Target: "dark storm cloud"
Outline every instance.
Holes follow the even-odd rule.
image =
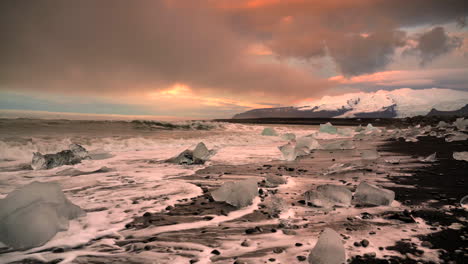
[[[202,1],[185,1],[181,2],[156,0],[138,1],[110,0],[95,0],[63,1],[59,0],[15,1],[6,0],[0,3],[0,30],[1,34],[0,47],[0,88],[5,89],[26,89],[74,92],[102,93],[125,92],[163,88],[178,82],[188,84],[194,89],[215,89],[232,93],[239,92],[243,93],[253,90],[263,91],[273,94],[282,93],[285,89],[299,93],[318,86],[325,87],[325,82],[317,81],[307,74],[284,65],[255,63],[246,53],[248,43],[226,26],[222,17]]]
[[[413,54],[421,56],[421,65],[423,66],[429,63],[436,58],[448,53],[457,48],[461,47],[463,43],[463,39],[459,37],[455,36],[449,36],[443,27],[436,27],[428,31],[419,35],[415,38],[416,46],[412,48],[405,51],[406,54]]]
[[[465,0],[450,0],[446,1],[434,0],[357,0],[353,1],[331,0],[325,1],[309,0],[272,1],[256,1],[259,6],[255,8],[249,5],[228,9],[233,25],[243,32],[250,32],[251,36],[264,39],[265,43],[279,56],[307,59],[317,57],[322,57],[327,55],[326,49],[337,64],[339,70],[346,75],[356,75],[366,73],[372,73],[383,69],[392,59],[395,48],[403,46],[405,41],[404,36],[401,32],[406,27],[437,25],[450,22],[463,21],[468,14],[468,6]],[[369,38],[361,37],[362,33],[369,34]]]

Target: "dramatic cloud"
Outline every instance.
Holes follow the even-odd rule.
[[[176,95],[184,103],[182,110],[193,101],[197,110],[204,107],[246,108],[269,104],[285,104],[306,96],[320,96],[330,92],[339,92],[338,81],[327,77],[339,74],[347,78],[382,71],[395,59],[394,54],[410,40],[414,43],[413,50],[426,63],[449,52],[460,45],[460,40],[437,26],[449,23],[463,24],[468,13],[465,0],[348,0],[195,0],[191,1],[173,0],[82,0],[78,1],[44,0],[29,1],[17,0],[0,0],[0,90],[40,94],[60,94],[78,96],[99,96],[113,103],[120,100],[127,100],[137,104],[158,104],[155,108],[162,109],[174,107],[176,99],[167,98],[175,84],[188,88]],[[429,27],[436,28],[413,39],[409,35]]]
[[[450,52],[456,48],[461,47],[463,43],[463,39],[459,37],[455,36],[449,36],[445,31],[444,27],[436,27],[429,31],[419,35],[415,38],[416,46],[406,51],[406,54],[418,54],[421,58],[421,65],[423,66],[429,63],[436,58]]]
[[[176,83],[183,83],[197,90],[214,90],[233,94],[250,92],[278,94],[288,90],[296,97],[308,90],[326,87],[326,81],[317,81],[310,73],[279,63],[259,63],[248,52],[249,43],[226,26],[222,17],[201,1],[180,2],[170,1],[125,1],[121,0],[103,1],[86,0],[74,1],[41,0],[37,1],[2,1],[0,9],[2,39],[0,43],[0,84],[3,89],[27,89],[57,91],[99,93],[130,93],[167,88]]]

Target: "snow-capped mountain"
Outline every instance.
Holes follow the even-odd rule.
[[[407,88],[403,88],[390,91],[384,90],[368,93],[362,92],[345,94],[337,96],[325,96],[318,100],[307,102],[303,102],[294,106],[288,107],[256,109],[235,115],[234,119],[247,118],[281,117],[286,118],[299,117],[303,118],[324,117],[346,118],[347,117],[372,117],[376,118],[385,117],[405,117],[428,114],[432,109],[436,109],[440,111],[454,111],[463,107],[468,104],[468,92],[449,89],[441,89],[437,88],[416,90]]]

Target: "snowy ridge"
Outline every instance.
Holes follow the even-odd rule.
[[[312,101],[305,101],[290,107],[256,109],[235,115],[233,118],[290,118],[341,118],[362,117],[379,118],[408,117],[428,114],[432,109],[436,109],[440,111],[454,111],[460,109],[468,104],[468,92],[459,90],[435,88],[427,89],[418,89],[403,88],[390,91],[382,90],[367,93],[363,92],[349,93],[336,96],[325,96],[320,99]]]

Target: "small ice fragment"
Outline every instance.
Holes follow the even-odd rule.
[[[435,162],[437,161],[436,156],[436,152],[426,157],[419,157],[418,160],[422,162],[428,162],[426,163]]]
[[[326,144],[325,144],[322,149],[329,150],[347,150],[354,149],[355,147],[351,140],[341,140]]]
[[[265,183],[266,187],[276,187],[281,184],[285,184],[287,181],[286,179],[280,176],[269,175],[265,177]]]
[[[208,150],[206,146],[203,142],[201,142],[197,144],[197,145],[193,150],[189,149],[186,150],[180,153],[178,156],[168,159],[167,162],[179,164],[184,164],[188,165],[197,164],[204,164],[209,158],[215,154],[215,150]]]
[[[398,158],[387,158],[389,159],[385,159],[385,162],[392,164],[399,164],[401,160]]]
[[[329,228],[325,228],[321,234],[315,246],[312,250],[308,257],[309,264],[341,264],[346,263],[346,254],[344,246],[340,237],[334,230]]]
[[[349,128],[339,128],[338,130],[338,134],[342,136],[349,137],[351,137],[353,134],[353,130]]]
[[[261,135],[266,136],[278,136],[277,132],[272,128],[267,127],[269,128],[264,128],[261,134]]]
[[[390,205],[393,201],[395,197],[395,193],[393,191],[386,189],[377,187],[377,186],[369,184],[365,182],[361,182],[358,186],[355,193],[353,200],[354,204],[365,205],[377,206],[382,205]]]
[[[68,229],[68,223],[69,219],[73,219],[85,214],[83,210],[69,201],[65,196],[58,183],[49,182],[45,183],[33,182],[18,189],[8,194],[5,198],[0,200],[0,241],[5,244],[17,249],[27,249],[43,245],[53,237],[58,232]]]
[[[463,133],[454,133],[450,135],[451,136],[446,137],[445,141],[447,142],[460,141],[464,141],[468,139],[468,135]]]
[[[280,137],[284,140],[285,140],[289,141],[294,140],[296,139],[296,135],[293,133],[286,133],[284,134]]]
[[[286,144],[279,147],[278,148],[281,152],[283,156],[284,160],[290,161],[294,161],[297,157],[297,154],[295,145],[292,143],[290,142]]]
[[[69,150],[64,150],[54,154],[46,154],[44,155],[39,152],[34,152],[32,159],[31,166],[34,170],[49,169],[65,165],[73,165],[81,162],[82,160],[90,158],[86,149],[81,146],[77,144],[69,144]]]
[[[468,195],[464,196],[460,201],[460,203],[461,207],[467,210],[468,208]]]
[[[320,207],[329,208],[333,206],[339,206],[346,207],[351,205],[352,195],[351,191],[346,188],[347,187],[342,186],[329,184],[321,185],[314,191],[309,191],[305,193],[305,199],[307,203],[309,202],[316,207]]]
[[[366,129],[361,126],[363,125],[359,125],[359,126],[355,128],[355,132],[360,132],[365,130]]]
[[[233,182],[228,182],[224,183],[221,187],[210,193],[215,201],[223,201],[234,206],[239,208],[247,206],[251,204],[253,200],[258,194],[257,181],[254,179],[250,179],[241,181]]]
[[[367,132],[371,132],[376,130],[380,130],[379,129],[375,127],[370,123],[366,126],[365,131]]]
[[[361,154],[362,159],[367,160],[374,160],[379,158],[380,156],[380,154],[375,150],[363,150]]]
[[[460,131],[464,131],[468,125],[468,119],[466,120],[463,118],[457,118],[455,122],[452,124]]]
[[[439,121],[438,125],[435,127],[440,128],[445,128],[449,126],[449,124],[443,121]]]
[[[333,126],[330,122],[325,123],[327,124],[320,124],[319,132],[331,134],[336,134],[337,132],[337,128]]]
[[[323,174],[323,175],[327,175],[339,173],[349,171],[356,169],[356,168],[357,167],[352,164],[347,163],[345,164],[339,163],[335,163],[326,170]]]
[[[301,137],[297,139],[296,144],[296,151],[298,156],[301,156],[309,154],[311,150],[320,148],[320,145],[317,140],[311,137],[307,136],[303,137]]]
[[[405,142],[418,142],[419,140],[415,137],[406,137],[405,140]]]
[[[468,152],[454,152],[453,154],[453,158],[456,160],[464,161],[468,161]]]

